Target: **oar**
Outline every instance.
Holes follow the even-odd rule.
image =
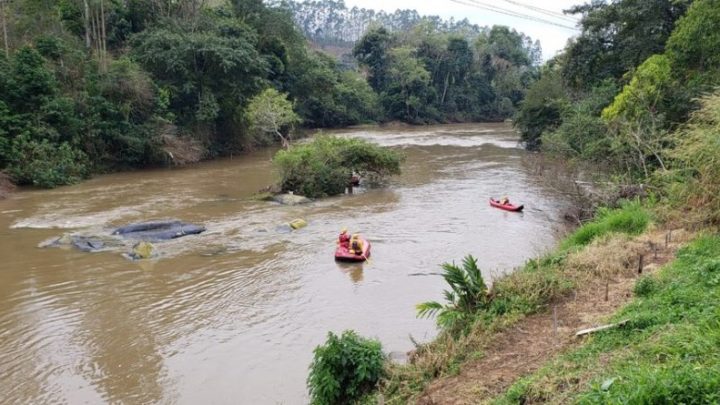
[[[364,261],[370,265],[372,265],[372,263],[369,257],[363,254],[360,254],[362,255],[360,256],[366,260]]]

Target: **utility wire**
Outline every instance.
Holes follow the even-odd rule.
[[[477,8],[501,14],[547,24],[576,31],[580,31],[577,28],[539,17],[534,16],[503,8],[480,2],[476,0],[451,0],[450,1],[463,5]]]
[[[574,23],[579,22],[574,18],[569,16],[563,13],[543,8],[524,3],[518,1],[510,0],[502,0],[508,3],[521,7],[543,14],[560,19],[570,22]]]

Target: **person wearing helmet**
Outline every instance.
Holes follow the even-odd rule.
[[[343,228],[339,236],[338,240],[338,244],[342,247],[346,249],[349,249],[350,243],[350,236],[348,232],[347,228]]]
[[[503,205],[508,205],[510,202],[508,197],[507,196],[503,196],[500,200],[499,203]]]

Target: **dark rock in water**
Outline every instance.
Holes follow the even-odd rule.
[[[133,224],[118,228],[112,234],[119,235],[125,238],[132,239],[136,239],[148,241],[157,241],[173,239],[188,235],[198,234],[203,232],[207,229],[202,226],[186,223],[176,220],[170,221],[156,221]]]
[[[87,252],[91,252],[103,249],[106,243],[101,240],[90,237],[74,236],[72,243],[77,249]]]
[[[289,206],[304,204],[312,202],[309,198],[299,195],[289,194],[277,194],[272,197],[273,201],[277,202],[284,205],[291,205]]]
[[[121,242],[111,237],[105,236],[90,236],[66,234],[65,235],[52,239],[43,242],[38,245],[40,247],[73,247],[85,252],[95,252],[107,250],[108,248],[122,246]]]

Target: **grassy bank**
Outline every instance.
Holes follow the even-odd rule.
[[[585,344],[555,360],[534,374],[515,383],[506,393],[494,401],[499,404],[532,403],[672,403],[699,404],[720,403],[720,236],[703,236],[679,252],[676,260],[662,269],[659,273],[638,279],[633,302],[614,315],[610,321],[629,320],[623,327],[602,332],[590,337]]]
[[[380,391],[386,403],[397,404],[411,402],[417,399],[430,381],[448,375],[456,374],[464,363],[484,357],[486,349],[497,334],[533,314],[546,309],[548,305],[566,297],[580,285],[591,280],[605,280],[620,272],[632,271],[640,246],[631,236],[640,234],[647,229],[651,222],[649,213],[637,203],[630,203],[619,209],[602,211],[595,220],[581,227],[565,239],[555,251],[541,258],[528,261],[521,269],[494,282],[486,306],[472,314],[469,322],[453,330],[443,330],[434,342],[418,346],[408,365],[390,365],[386,379],[382,381]]]

